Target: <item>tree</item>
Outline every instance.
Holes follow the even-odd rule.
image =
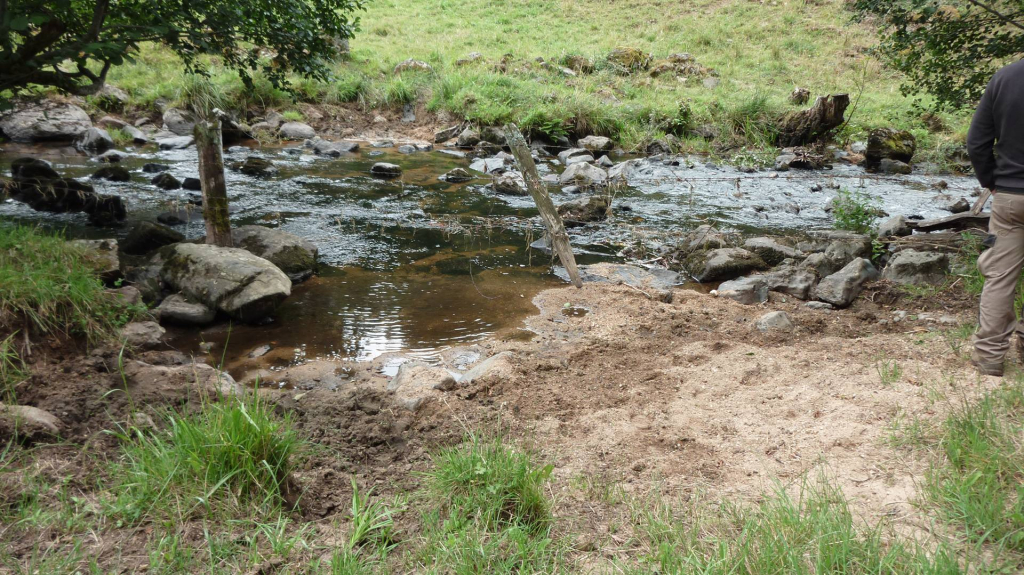
[[[51,86],[78,95],[90,95],[102,88],[109,69],[129,59],[142,42],[158,42],[167,46],[182,58],[186,72],[206,74],[202,55],[217,55],[224,66],[236,70],[248,88],[252,86],[252,73],[260,72],[277,87],[288,88],[287,75],[292,72],[308,78],[327,80],[330,74],[326,61],[336,54],[335,40],[351,38],[359,20],[352,15],[364,6],[361,0],[0,0],[0,91],[18,92],[31,85]]]
[[[980,97],[994,71],[1009,62],[1024,57],[1024,0],[856,0],[855,7],[861,17],[877,17],[882,39],[879,52],[890,65],[908,76],[902,87],[904,94],[929,93],[935,97],[937,107],[957,109],[974,105]]]

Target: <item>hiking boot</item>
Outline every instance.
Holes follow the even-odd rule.
[[[1000,377],[1004,376],[1004,364],[1000,361],[986,361],[978,358],[977,353],[972,353],[971,363],[977,370],[980,374],[985,375]]]

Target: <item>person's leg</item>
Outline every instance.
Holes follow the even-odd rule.
[[[975,338],[975,360],[986,365],[1002,364],[1010,344],[1010,339],[1017,327],[1017,320],[1013,306],[1016,288],[1024,261],[1024,197],[1005,193],[996,193],[993,201],[992,216],[990,222],[990,233],[996,236],[995,245],[980,256],[978,263],[979,270],[986,279],[981,298],[979,316],[979,328]]]

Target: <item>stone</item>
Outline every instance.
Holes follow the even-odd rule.
[[[878,166],[877,171],[884,174],[897,175],[907,175],[911,174],[913,170],[911,166],[906,163],[900,161],[887,158],[883,158]]]
[[[116,111],[123,110],[128,103],[130,99],[127,93],[123,90],[109,83],[105,83],[96,93],[91,96],[91,100],[98,108],[108,111]]]
[[[805,105],[809,102],[811,94],[810,90],[800,87],[796,87],[790,95],[789,98],[790,103],[800,106]]]
[[[438,144],[446,142],[458,136],[463,131],[462,126],[458,125],[437,131],[434,135],[434,143],[438,143]]]
[[[509,171],[496,176],[492,183],[492,187],[496,193],[521,196],[526,196],[528,192],[524,178],[520,173]]]
[[[579,163],[592,163],[596,160],[593,156],[588,154],[589,155],[578,155],[568,158],[565,164],[567,167]]]
[[[122,305],[132,306],[141,304],[143,301],[142,295],[140,290],[134,286],[122,286],[124,287],[107,289],[104,293],[109,297],[113,298],[117,302]]]
[[[574,227],[607,219],[611,206],[611,200],[609,196],[603,195],[594,195],[587,198],[566,202],[558,206],[557,210],[567,227]]]
[[[493,374],[498,374],[509,369],[511,360],[513,356],[512,352],[506,351],[490,357],[478,363],[459,378],[459,384],[469,384]]]
[[[651,55],[639,49],[631,47],[620,47],[611,52],[607,57],[607,61],[621,73],[631,73],[637,71],[647,70],[653,59]]]
[[[912,231],[905,217],[901,215],[897,215],[881,223],[876,229],[876,234],[880,237],[888,238],[889,237],[899,237],[910,236]]]
[[[166,190],[175,190],[181,188],[181,182],[172,175],[166,172],[163,172],[154,177],[151,181],[152,184],[161,189]]]
[[[685,256],[695,251],[729,247],[730,243],[724,234],[709,224],[702,224],[685,236],[676,249]]]
[[[144,132],[137,128],[129,125],[122,128],[122,131],[129,136],[134,144],[144,145],[148,143],[149,139]]]
[[[195,191],[201,191],[202,189],[201,181],[197,178],[191,177],[186,177],[182,182],[182,188],[186,190]]]
[[[578,141],[579,148],[580,147],[593,152],[606,152],[611,151],[614,147],[614,143],[610,138],[598,136],[588,136]]]
[[[249,156],[242,162],[235,162],[230,165],[231,169],[252,177],[264,178],[276,175],[279,171],[272,161],[262,158],[254,156]]]
[[[455,168],[438,178],[442,180],[451,183],[462,183],[474,180],[474,178],[468,171],[462,168]]]
[[[265,123],[272,129],[276,129],[278,128],[287,121],[284,116],[280,113],[276,111],[269,111],[266,115],[263,121]]]
[[[648,144],[646,148],[647,155],[667,155],[673,153],[673,145],[666,139],[656,139]]]
[[[961,197],[956,197],[949,194],[938,194],[932,198],[931,202],[941,209],[956,214],[968,211],[971,207],[970,203],[965,199]]]
[[[184,235],[168,227],[156,223],[145,221],[140,221],[133,225],[126,237],[120,241],[120,252],[130,255],[146,255],[164,246],[185,241]]]
[[[190,135],[186,136],[168,137],[155,140],[155,141],[160,150],[171,150],[186,149],[194,144],[194,137]]]
[[[84,212],[88,214],[90,223],[97,225],[112,225],[124,220],[127,211],[121,197],[95,193],[92,186],[70,178],[62,178],[48,162],[32,158],[18,158],[11,163],[12,180],[5,186],[9,198],[26,204],[35,210],[57,213],[76,212]]]
[[[647,269],[634,265],[603,262],[595,264],[584,265],[579,267],[581,279],[586,283],[611,283],[617,285],[627,285],[651,295],[659,301],[670,303],[672,299],[674,287],[682,283],[679,273],[663,268],[653,268]],[[535,243],[540,248],[550,252],[550,242],[546,235]],[[565,281],[569,281],[569,277],[563,266],[555,267],[555,275]],[[543,246],[547,239],[547,248]]]
[[[764,270],[768,268],[767,264],[758,256],[742,248],[721,248],[705,251],[699,251],[689,256],[684,264],[685,269],[699,282],[726,281],[742,276],[754,271]]]
[[[396,65],[394,69],[394,74],[400,74],[407,71],[413,71],[432,72],[433,70],[432,66],[423,61],[410,58]]]
[[[339,157],[344,154],[351,153],[358,151],[359,147],[358,143],[345,141],[339,142],[332,142],[317,138],[312,141],[311,146],[315,154],[333,157]]]
[[[372,165],[370,169],[371,175],[382,178],[395,178],[402,175],[402,168],[395,164],[379,162]]]
[[[731,299],[745,305],[755,305],[767,301],[769,289],[765,277],[758,275],[752,275],[731,280],[721,283],[716,291],[717,296]]]
[[[79,135],[75,140],[74,145],[78,150],[99,151],[103,151],[114,147],[114,143],[108,132],[102,128],[90,127]]]
[[[475,171],[487,174],[497,174],[505,172],[506,163],[505,159],[500,157],[492,157],[490,158],[479,158],[475,160],[470,164],[469,169]]]
[[[456,145],[460,148],[467,149],[473,148],[481,142],[481,136],[479,132],[473,128],[467,127],[459,134]]]
[[[941,285],[945,282],[950,264],[949,257],[946,253],[919,251],[910,249],[905,249],[893,255],[882,272],[882,279],[903,285],[927,286],[932,285]]]
[[[127,346],[139,350],[145,350],[154,349],[161,345],[162,339],[166,332],[158,323],[151,321],[138,321],[127,324],[122,330],[121,337]]]
[[[833,305],[825,302],[815,301],[809,301],[805,303],[802,306],[808,309],[819,311],[831,311],[835,309]]]
[[[579,147],[575,148],[571,148],[558,152],[558,160],[564,165],[569,165],[569,160],[574,157],[579,156],[584,156],[593,159],[593,156],[590,151],[585,148]]]
[[[147,163],[142,166],[142,171],[146,173],[157,173],[164,172],[170,169],[172,167],[165,164],[151,163]]]
[[[109,181],[122,182],[130,181],[130,171],[126,168],[122,166],[104,166],[93,173],[89,178],[96,179],[104,179]]]
[[[782,311],[774,311],[761,316],[756,322],[756,329],[761,332],[782,331],[786,332],[794,330],[794,325],[786,312]]]
[[[203,244],[179,243],[161,249],[158,253],[164,258],[160,276],[163,281],[189,298],[244,322],[256,322],[271,314],[284,299],[290,295],[292,283],[288,276],[272,263],[241,248],[228,248]]]
[[[314,274],[318,266],[318,248],[312,242],[283,230],[261,226],[247,225],[233,229],[232,236],[235,247],[244,249],[251,253],[272,263],[288,276],[293,283],[298,283],[306,280]]]
[[[741,247],[759,256],[764,262],[770,266],[774,266],[789,258],[797,258],[803,256],[800,251],[792,247],[781,244],[778,240],[768,237],[757,237],[747,239]]]
[[[570,166],[562,173],[559,179],[559,183],[563,186],[573,184],[584,187],[604,186],[608,180],[608,174],[604,169],[585,163],[578,163]]]
[[[884,158],[909,164],[916,151],[916,139],[910,132],[886,128],[881,128],[870,132],[865,153],[865,167],[871,170],[879,169]]]
[[[838,237],[830,242],[824,252],[819,254],[813,254],[805,260],[804,266],[815,270],[820,277],[831,275],[853,261],[859,258],[869,258],[871,254],[871,241],[869,236],[850,233],[848,237]]]
[[[456,381],[454,376],[444,368],[431,366],[423,362],[415,361],[409,361],[400,366],[396,375],[386,386],[387,391],[395,394],[396,401],[405,408],[411,411],[415,411],[426,401],[433,397],[437,396],[437,392],[450,391],[456,388]]]
[[[92,126],[88,113],[81,108],[72,104],[63,104],[50,101],[45,101],[1,114],[0,117],[0,131],[14,142],[59,141],[71,142]]]
[[[792,265],[782,265],[763,275],[769,291],[786,294],[802,300],[808,299],[817,279],[817,275],[803,267]]]
[[[483,55],[478,52],[471,52],[464,57],[456,60],[455,64],[458,66],[464,66],[482,59]]]
[[[315,138],[316,134],[315,130],[307,124],[300,122],[286,122],[279,127],[278,134],[282,139],[291,140],[302,140]]]
[[[182,365],[153,365],[139,360],[132,360],[127,362],[124,368],[124,377],[128,395],[141,404],[161,405],[182,403],[183,399],[197,394],[214,396],[243,396],[246,390],[241,386],[228,374],[203,363],[189,363]]]
[[[213,322],[216,316],[215,311],[202,304],[191,302],[179,294],[166,297],[154,311],[161,323],[184,326],[205,326]]]
[[[191,136],[196,122],[194,116],[189,112],[176,108],[168,108],[163,114],[162,118],[165,129],[179,136]]]
[[[108,239],[88,240],[82,239],[67,242],[80,251],[87,265],[96,272],[99,277],[107,284],[112,284],[121,277],[120,263],[118,245],[118,239]]]
[[[97,161],[103,163],[119,163],[127,156],[122,152],[115,150],[109,150],[93,158]]]
[[[53,439],[59,437],[64,426],[60,419],[49,412],[35,407],[23,405],[12,405],[0,403],[0,442],[6,443],[9,438],[20,438],[34,441],[45,439]]]
[[[412,145],[403,145],[398,147],[397,151],[402,154],[412,154],[418,151],[416,147]]]
[[[614,167],[615,165],[614,161],[612,161],[610,157],[606,155],[603,155],[595,162],[597,166],[607,169]]]
[[[187,208],[182,208],[174,209],[163,212],[157,215],[157,221],[163,224],[170,225],[179,225],[186,224],[192,221],[199,221],[204,218],[200,210],[194,210]]]
[[[879,274],[870,261],[864,258],[857,258],[837,272],[822,279],[813,291],[813,297],[818,300],[823,301],[839,308],[848,307],[857,297],[866,283],[877,279]]]

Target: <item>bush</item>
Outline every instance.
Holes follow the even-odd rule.
[[[834,199],[833,209],[834,227],[839,230],[846,230],[862,234],[866,234],[870,232],[877,213],[877,207],[873,198],[861,192],[851,192],[842,188]]]

